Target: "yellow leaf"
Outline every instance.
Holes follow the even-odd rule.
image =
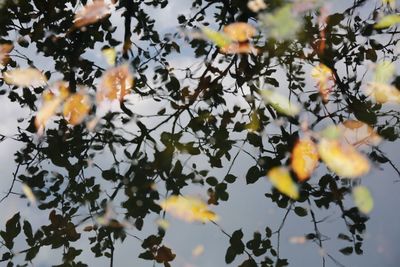
[[[320,157],[328,167],[331,170],[340,176],[347,178],[355,178],[364,175],[369,172],[370,168],[369,161],[361,154],[351,145],[342,143],[337,140],[329,140],[324,138],[320,140],[318,146],[318,150]]]
[[[362,212],[366,214],[370,213],[372,211],[374,204],[372,196],[370,192],[367,187],[361,185],[354,188],[353,189],[353,196],[354,202],[357,208]]]
[[[22,185],[22,190],[25,195],[30,202],[31,204],[35,205],[36,203],[36,198],[30,187],[24,183]]]
[[[299,198],[299,191],[297,185],[292,179],[291,177],[288,169],[284,167],[273,167],[267,174],[267,175],[270,181],[275,188],[283,194],[284,194],[290,197],[295,200]]]
[[[317,148],[315,144],[312,140],[308,139],[301,139],[296,143],[292,152],[291,166],[300,181],[304,181],[308,179],[317,166],[319,159]]]
[[[251,38],[256,34],[256,30],[254,27],[247,23],[243,22],[235,22],[237,23],[232,23],[224,27],[223,31],[230,39],[234,41],[241,42],[247,41]]]
[[[376,64],[375,67],[373,77],[373,81],[377,83],[388,83],[393,76],[394,76],[396,68],[394,64],[394,63],[387,61],[383,61],[381,62]]]
[[[35,121],[35,125],[37,129],[41,130],[46,124],[49,119],[56,113],[58,109],[62,104],[65,99],[69,96],[69,91],[67,82],[62,81],[61,82],[57,82],[51,85],[47,90],[42,93],[42,97],[43,103],[36,116]]]
[[[327,102],[329,95],[333,88],[335,79],[334,78],[333,73],[331,69],[322,63],[317,66],[316,66],[312,69],[311,74],[312,77],[317,83],[318,88],[324,102]]]
[[[270,90],[260,90],[260,93],[266,103],[271,105],[274,109],[283,114],[294,117],[295,116],[300,112],[300,107],[295,104],[291,103],[288,98],[288,97],[282,95],[274,91]]]
[[[108,4],[103,0],[95,0],[94,2],[86,5],[80,10],[75,14],[74,25],[76,28],[80,28],[87,25],[92,24],[104,18],[109,15],[111,11],[110,8],[109,4]]]
[[[169,228],[170,225],[168,221],[164,219],[160,219],[156,221],[156,224],[161,228],[165,230]]]
[[[214,221],[218,220],[218,216],[213,212],[209,210],[207,205],[201,200],[197,198],[191,197],[176,196],[174,195],[163,201],[160,204],[163,210],[170,213],[176,217],[188,222],[199,221],[204,223],[208,221]]]
[[[197,245],[192,251],[192,255],[193,257],[197,257],[204,253],[204,246],[202,245]]]
[[[83,93],[75,93],[67,99],[64,105],[63,112],[63,114],[65,118],[70,124],[75,125],[76,125],[82,122],[85,117],[86,117],[90,110],[90,101],[88,96]]]
[[[383,83],[371,82],[367,84],[366,94],[371,96],[377,103],[388,103],[386,102],[395,103],[400,103],[400,92],[396,87]]]
[[[5,43],[0,45],[0,68],[4,68],[7,63],[9,62],[10,56],[9,58],[9,53],[11,52],[14,47],[13,44],[9,43]]]
[[[125,64],[120,66],[112,68],[108,70],[103,74],[97,93],[97,102],[100,102],[106,99],[111,101],[119,99],[119,101],[123,101],[124,96],[130,92],[133,87],[134,81],[133,76],[131,73],[127,64]]]
[[[116,52],[114,48],[104,48],[106,49],[102,49],[102,53],[106,60],[107,64],[111,65],[109,66],[114,66],[116,61]]]
[[[33,88],[45,86],[47,83],[47,79],[45,75],[41,72],[38,70],[34,68],[30,68],[22,69],[18,68],[18,69],[11,70],[3,73],[4,77],[4,81],[8,84],[24,87],[35,87]]]
[[[391,14],[393,15],[387,15],[380,19],[374,26],[375,29],[382,29],[390,27],[395,25],[396,24],[400,23],[400,15],[396,14]]]

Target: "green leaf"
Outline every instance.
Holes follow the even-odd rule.
[[[303,217],[307,216],[308,212],[307,209],[300,207],[295,207],[294,211],[298,216]]]

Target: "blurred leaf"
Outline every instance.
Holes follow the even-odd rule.
[[[32,191],[32,190],[27,184],[23,183],[22,186],[22,190],[23,192],[27,198],[31,203],[31,204],[35,205],[36,203],[36,198],[33,192]]]
[[[63,114],[65,118],[70,124],[75,125],[80,124],[84,119],[86,117],[90,110],[90,102],[89,98],[85,93],[81,92],[74,94],[68,98],[65,102],[63,110]]]
[[[390,27],[396,24],[400,23],[400,15],[396,14],[390,14],[392,15],[387,15],[380,19],[374,26],[375,29],[381,29]]]
[[[260,93],[266,103],[272,106],[274,109],[283,114],[294,117],[295,116],[300,113],[300,107],[295,104],[291,103],[288,98],[288,97],[282,95],[274,91],[270,90],[260,90]]]
[[[273,167],[267,174],[267,176],[274,187],[283,194],[284,194],[295,200],[299,198],[299,191],[297,186],[295,182],[293,181],[287,168],[283,167]]]
[[[370,213],[372,211],[374,204],[372,196],[368,188],[364,186],[359,185],[359,186],[354,187],[352,192],[355,205],[360,211],[366,214]]]
[[[382,138],[367,124],[360,121],[354,120],[345,120],[339,127],[342,131],[342,137],[350,144],[354,146],[367,145],[377,146],[381,142]]]
[[[388,102],[400,104],[400,92],[396,87],[383,83],[382,83],[371,82],[367,84],[367,88],[366,93],[371,96],[378,103],[386,103]]]
[[[202,33],[206,36],[205,37],[211,41],[217,46],[221,48],[221,47],[225,47],[230,45],[232,41],[226,34],[215,31],[207,27],[203,27],[202,29]]]
[[[97,102],[99,103],[105,100],[113,101],[117,99],[122,102],[124,96],[128,94],[132,90],[134,83],[134,79],[131,73],[127,64],[125,64],[120,66],[112,68],[106,71],[102,76],[100,84],[97,91]]]
[[[214,221],[218,220],[218,216],[213,212],[209,210],[207,204],[197,198],[191,197],[176,196],[174,195],[163,201],[160,204],[163,210],[170,213],[176,217],[188,222],[199,221],[204,223],[210,221]]]
[[[4,81],[8,84],[24,87],[33,87],[33,88],[46,86],[45,85],[47,84],[47,79],[45,75],[40,71],[38,69],[32,68],[27,68],[23,69],[19,68],[13,70],[7,71],[3,73]]]
[[[300,181],[306,181],[311,175],[317,166],[319,159],[317,147],[313,141],[309,139],[300,139],[295,145],[293,151],[292,150],[291,166]]]
[[[86,5],[80,10],[75,14],[74,25],[76,28],[80,28],[87,25],[95,23],[99,20],[100,20],[109,15],[111,10],[109,4],[108,4],[103,0],[96,0],[91,3]]]
[[[330,169],[334,172],[340,176],[344,178],[355,178],[364,175],[369,172],[370,168],[369,161],[352,146],[348,144],[344,144],[337,140],[330,140],[323,138],[318,145],[318,150],[320,157],[328,167]]]
[[[334,78],[332,70],[324,64],[320,63],[320,64],[316,66],[312,69],[311,74],[312,78],[317,82],[317,85],[319,89],[320,94],[324,102],[327,102],[330,93],[333,89],[335,79]]]
[[[256,30],[254,27],[247,23],[243,22],[235,22],[237,23],[232,23],[224,27],[223,31],[224,31],[225,35],[233,41],[242,42],[248,41],[251,38],[256,34]]]
[[[273,13],[266,13],[259,15],[259,20],[261,21],[267,32],[267,35],[279,41],[289,40],[290,39],[294,39],[296,34],[301,27],[301,20],[292,13],[292,5],[288,4],[280,8]]]
[[[104,48],[106,49],[102,49],[102,53],[108,65],[113,66],[115,65],[116,59],[116,50],[113,48]]]

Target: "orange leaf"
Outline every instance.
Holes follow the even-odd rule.
[[[330,140],[322,138],[318,145],[318,151],[321,158],[330,169],[337,174],[343,177],[348,178],[355,178],[364,175],[369,172],[370,168],[369,161],[361,154],[351,145],[342,143],[337,140]]]
[[[9,62],[10,56],[9,58],[9,53],[11,52],[14,47],[13,44],[9,43],[5,43],[0,45],[0,67],[2,68]]]
[[[302,139],[297,142],[293,149],[292,154],[291,166],[293,170],[296,174],[299,180],[303,182],[308,179],[317,166],[319,159],[317,147],[313,141],[309,139]]]
[[[120,66],[112,68],[106,71],[103,75],[98,89],[97,96],[97,103],[107,99],[111,101],[116,99],[123,100],[124,96],[128,94],[133,87],[134,83],[133,76],[129,70],[129,66],[126,64]]]
[[[88,96],[82,93],[78,93],[74,94],[66,100],[63,110],[63,114],[65,118],[70,124],[75,125],[76,125],[82,122],[85,117],[86,117],[90,110],[90,101]]]
[[[97,0],[93,2],[93,3],[85,5],[81,10],[76,13],[74,21],[74,25],[76,28],[80,28],[87,25],[92,24],[104,18],[110,14],[110,6],[103,0]]]

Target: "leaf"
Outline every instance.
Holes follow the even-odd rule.
[[[400,23],[400,15],[396,14],[391,14],[393,15],[387,15],[381,18],[374,26],[375,29],[381,29],[390,27],[396,24]]]
[[[4,68],[6,66],[10,59],[9,54],[12,50],[14,48],[13,44],[9,43],[3,43],[5,44],[0,44],[0,68]]]
[[[103,75],[101,79],[100,85],[99,85],[96,98],[98,103],[99,103],[105,100],[113,101],[114,100],[119,99],[121,102],[126,94],[127,95],[132,89],[134,84],[134,80],[133,76],[130,71],[128,64],[125,64],[120,66],[112,68],[106,71]]]
[[[267,4],[265,4],[264,0],[252,0],[247,3],[247,7],[253,12],[255,13],[259,12],[259,11],[267,8]]]
[[[164,246],[160,246],[162,247],[158,248],[157,253],[154,258],[158,263],[162,263],[172,261],[174,260],[176,256],[172,251],[170,248]]]
[[[53,99],[45,101],[43,106],[40,109],[36,115],[35,120],[35,125],[37,129],[40,129],[44,127],[49,119],[57,112],[57,110],[62,103],[62,98],[60,97],[54,97]]]
[[[300,207],[295,207],[294,211],[298,216],[303,217],[307,216],[308,212],[307,209]]]
[[[310,176],[318,165],[319,159],[317,147],[313,141],[309,139],[301,139],[296,143],[292,152],[291,165],[292,168],[295,173],[300,181],[306,181]]]
[[[260,90],[260,93],[262,97],[266,103],[271,105],[274,109],[283,114],[293,117],[300,113],[300,107],[295,104],[291,103],[287,97],[280,94],[274,91],[270,90]]]
[[[32,205],[35,205],[36,203],[36,198],[33,192],[32,191],[32,190],[27,184],[23,183],[22,186],[22,190],[25,195]]]
[[[80,124],[84,119],[86,117],[90,110],[90,102],[89,97],[85,94],[81,92],[74,94],[67,99],[64,105],[63,112],[63,114],[65,118],[70,124],[75,125]]]
[[[224,27],[223,31],[224,31],[225,35],[231,39],[231,40],[239,42],[243,42],[247,41],[251,38],[256,34],[256,30],[254,27],[247,23],[243,22],[235,22],[237,23],[232,23]]]
[[[377,103],[381,103],[381,104],[389,102],[390,103],[400,103],[400,92],[396,87],[383,83],[371,82],[367,84],[366,94],[372,97]]]
[[[47,83],[47,79],[45,75],[40,71],[34,68],[26,68],[24,69],[18,68],[13,70],[7,71],[3,73],[4,79],[4,80],[7,84],[14,85],[22,87],[33,87],[35,88],[45,86]]]
[[[332,70],[324,64],[320,63],[319,65],[314,67],[311,72],[311,75],[313,79],[317,82],[317,85],[319,89],[320,94],[324,102],[327,102],[330,93],[333,89],[335,79],[334,78]]]
[[[285,167],[273,167],[267,174],[267,176],[274,187],[283,194],[284,194],[295,200],[299,198],[299,191],[297,186],[294,181],[293,181],[289,172],[287,168]]]
[[[69,91],[67,82],[62,81],[61,82],[57,82],[52,85],[48,90],[44,91],[42,95],[43,103],[42,107],[41,107],[36,115],[35,121],[35,125],[37,129],[42,130],[45,126],[48,120],[54,115],[55,115],[58,109],[66,98],[69,96]]]
[[[215,213],[208,209],[208,206],[201,200],[194,197],[186,196],[188,197],[178,196],[174,195],[165,200],[160,203],[161,208],[167,212],[169,212],[176,217],[189,222],[199,221],[204,223],[208,221],[215,221],[219,219]]]
[[[273,13],[272,14],[268,13],[260,14],[259,19],[267,32],[269,36],[279,41],[289,40],[294,38],[296,34],[301,27],[301,22],[299,18],[295,16],[292,12],[292,5],[288,4],[280,8]]]
[[[200,244],[201,245],[197,245],[192,251],[192,255],[193,257],[197,257],[203,254],[204,252],[204,246]]]
[[[368,188],[364,186],[359,185],[359,186],[354,187],[352,192],[355,205],[360,211],[366,214],[370,213],[372,210],[374,206],[374,204],[372,196]]]
[[[232,43],[232,39],[227,36],[226,34],[215,31],[207,27],[203,27],[202,30],[202,32],[206,38],[213,42],[216,46],[221,47],[219,48],[228,46]]]
[[[86,5],[80,10],[75,14],[74,25],[76,28],[80,28],[87,25],[95,23],[109,15],[111,11],[110,8],[109,4],[108,4],[103,0],[95,0],[94,2]]]
[[[341,130],[343,139],[350,144],[354,146],[367,145],[377,146],[381,142],[382,138],[367,124],[360,121],[354,120],[346,120],[338,127],[343,130]]]
[[[382,61],[384,62],[377,63],[375,66],[373,77],[373,81],[377,83],[388,83],[393,76],[394,76],[396,68],[394,64],[394,63],[387,61]]]
[[[324,138],[320,140],[318,146],[318,150],[320,157],[328,167],[330,169],[334,172],[340,176],[347,178],[355,178],[364,175],[369,172],[370,168],[369,161],[352,146],[351,145],[342,143],[338,140],[329,140]]]
[[[248,54],[252,53],[253,54],[258,54],[259,50],[247,42],[245,43],[239,43],[233,42],[228,45],[220,48],[220,52],[226,54]]]
[[[114,66],[116,61],[116,50],[113,48],[104,48],[103,50],[102,48],[102,53],[108,65],[109,64],[110,66]]]

